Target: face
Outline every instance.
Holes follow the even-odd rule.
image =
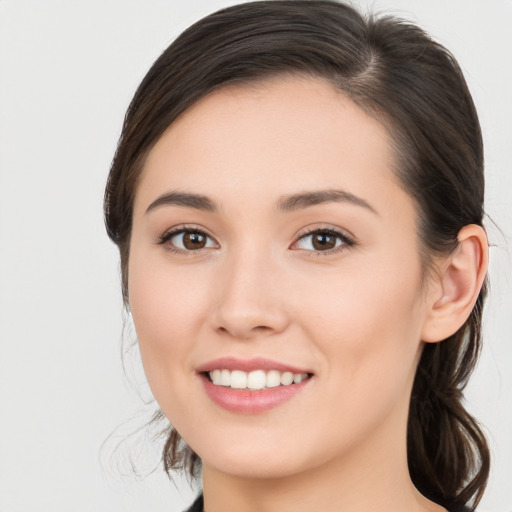
[[[341,464],[355,457],[385,457],[388,452],[403,448],[410,391],[421,348],[421,331],[427,314],[417,237],[415,204],[393,176],[394,159],[386,129],[324,80],[283,78],[255,86],[227,86],[204,98],[173,123],[150,152],[136,192],[129,264],[129,299],[146,375],[161,409],[192,449],[202,458],[204,468],[245,476],[285,476],[329,464]]]

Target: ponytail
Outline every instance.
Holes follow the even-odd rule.
[[[485,437],[477,421],[468,413],[463,404],[463,391],[477,360],[481,344],[481,328],[482,306],[487,291],[484,285],[473,311],[466,323],[456,334],[440,343],[426,344],[418,367],[411,398],[407,437],[409,466],[412,481],[421,493],[452,512],[461,510],[472,502],[470,510],[475,509],[483,494],[490,470],[490,455]]]

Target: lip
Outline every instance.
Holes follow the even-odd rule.
[[[196,368],[197,373],[205,373],[216,369],[239,370],[246,372],[250,372],[256,370],[276,370],[281,372],[304,373],[312,374],[311,370],[290,365],[264,358],[240,359],[233,357],[223,357],[205,363]]]
[[[312,372],[305,369],[263,358],[256,358],[245,360],[229,357],[212,360],[199,366],[196,370],[207,395],[215,404],[228,411],[241,414],[259,414],[274,408],[290,400],[303,391],[313,381]],[[277,370],[281,372],[307,373],[311,376],[300,383],[257,390],[242,390],[213,384],[206,374],[215,369],[240,370],[247,372],[258,370]]]
[[[207,395],[215,404],[228,411],[243,414],[256,414],[264,412],[274,408],[290,400],[303,390],[312,381],[311,377],[297,384],[293,384],[288,386],[281,386],[254,391],[234,389],[227,387],[215,385],[207,378],[205,374],[200,374],[199,376]]]

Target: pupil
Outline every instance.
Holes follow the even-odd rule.
[[[331,235],[323,233],[324,234],[318,234],[314,236],[313,241],[313,245],[315,249],[324,250],[330,249],[335,247],[335,237]]]
[[[183,240],[184,246],[188,249],[199,249],[204,247],[206,243],[206,237],[200,233],[194,232],[188,232],[184,234],[184,242]]]

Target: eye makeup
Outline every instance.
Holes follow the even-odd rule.
[[[342,230],[331,227],[316,227],[307,229],[300,234],[289,248],[291,250],[296,250],[309,251],[310,254],[321,255],[333,255],[352,247],[357,244],[353,237]],[[208,249],[216,249],[220,248],[220,244],[202,228],[196,225],[179,225],[167,231],[157,239],[156,244],[165,246],[166,250],[178,254],[189,254]]]

